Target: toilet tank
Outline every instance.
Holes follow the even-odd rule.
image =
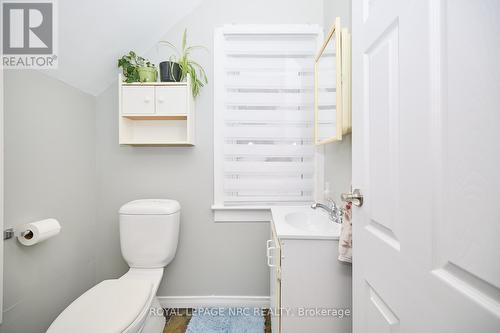
[[[174,257],[176,252],[178,242],[180,218],[180,205],[176,200],[162,199],[145,199],[128,202],[119,209],[120,221],[120,240],[122,256],[131,268],[157,268],[164,267],[170,263]]]

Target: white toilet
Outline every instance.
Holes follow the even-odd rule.
[[[74,301],[56,318],[47,331],[49,333],[139,333],[160,333],[164,330],[165,320],[156,293],[164,272],[164,267],[170,263],[175,256],[178,240],[180,217],[180,205],[176,200],[156,199],[131,201],[120,208],[120,238],[122,255],[127,262],[130,268],[128,272],[118,279],[106,280],[93,287]]]

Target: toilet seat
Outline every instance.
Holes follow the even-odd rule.
[[[135,327],[140,316],[146,312],[149,307],[154,296],[152,281],[135,279],[120,279],[118,280],[105,280],[87,291],[67,307],[56,319],[48,329],[46,333],[65,333],[69,332],[76,333],[120,333],[127,332],[131,326]]]

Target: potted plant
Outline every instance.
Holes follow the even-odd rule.
[[[202,46],[187,46],[187,29],[185,29],[182,38],[181,49],[176,48],[172,43],[165,41],[158,42],[169,47],[176,53],[169,58],[169,61],[160,62],[160,78],[162,82],[182,81],[189,77],[191,81],[192,93],[194,97],[198,96],[201,87],[208,83],[208,80],[205,72],[202,66],[190,58],[190,55],[193,50],[202,48],[206,49]]]
[[[160,62],[159,66],[160,72],[160,81],[163,82],[180,82],[181,80],[181,71],[179,63],[176,62],[172,60],[173,61],[166,61]]]
[[[124,81],[128,83],[135,82],[157,82],[157,70],[154,64],[144,58],[139,56],[135,52],[131,51],[129,53],[123,56],[118,61],[118,67],[122,69],[124,77]]]

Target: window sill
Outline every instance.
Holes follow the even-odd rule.
[[[262,207],[228,206],[214,205],[211,207],[214,214],[214,222],[219,223],[228,223],[251,222],[271,222],[271,208],[263,206]]]

